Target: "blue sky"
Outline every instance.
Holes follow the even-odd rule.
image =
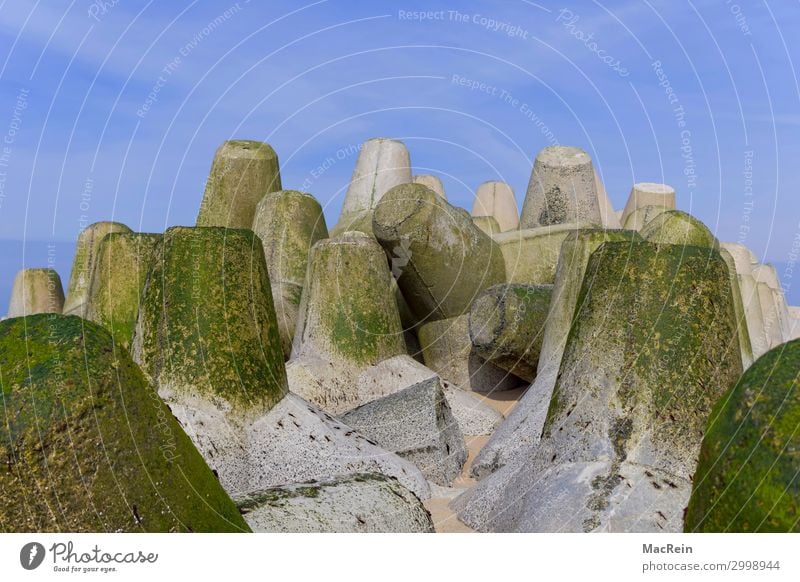
[[[360,142],[379,135],[405,140],[416,172],[439,174],[453,203],[470,208],[475,187],[486,179],[510,182],[521,205],[535,152],[552,143],[581,146],[591,154],[617,209],[623,206],[634,181],[665,181],[677,189],[679,207],[700,217],[722,240],[746,242],[761,259],[776,263],[793,304],[800,303],[800,272],[792,273],[800,232],[800,139],[800,87],[796,66],[800,64],[800,5],[794,2],[664,1],[535,3],[522,0],[495,2],[250,2],[38,1],[0,0],[0,303],[5,306],[14,272],[22,266],[47,265],[47,242],[56,246],[51,258],[67,282],[74,240],[85,223],[117,219],[140,231],[162,231],[170,225],[193,225],[214,150],[226,138],[268,140],[279,154],[284,188],[308,189],[325,207],[329,226],[335,223]],[[433,12],[422,21],[415,11]]]

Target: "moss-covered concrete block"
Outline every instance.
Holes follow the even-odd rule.
[[[629,243],[632,252],[634,243],[642,240],[638,233],[628,231],[585,228],[574,230],[567,235],[560,249],[557,271],[538,362],[536,379],[506,420],[492,436],[473,461],[471,470],[474,476],[482,477],[508,463],[527,447],[533,446],[539,442],[549,403],[556,382],[568,336],[576,314],[581,287],[585,284],[585,274],[591,255],[605,242]]]
[[[384,252],[374,239],[362,233],[350,232],[320,241],[312,247],[309,258],[307,283],[303,292],[289,371],[290,386],[293,391],[334,414],[360,404],[354,384],[358,374],[366,368],[388,358],[405,353],[405,343],[391,275]]]
[[[670,210],[661,213],[650,221],[641,229],[641,234],[644,239],[652,243],[702,247],[713,249],[719,249],[719,243],[716,238],[702,222],[685,212],[674,210]]]
[[[504,182],[494,181],[489,181],[480,184],[476,192],[471,214],[475,217],[488,216],[495,218],[499,226],[499,233],[519,228],[519,212],[515,195],[512,187]]]
[[[488,235],[492,236],[501,232],[501,229],[496,219],[491,216],[473,216],[472,221],[478,228]]]
[[[447,197],[441,180],[438,176],[430,175],[414,175],[412,181],[415,183],[421,184],[429,188],[447,201]]]
[[[130,347],[146,277],[151,266],[155,248],[161,242],[162,234],[124,233],[109,233],[104,237],[99,246],[87,299],[86,318],[101,325],[110,331],[116,343],[127,349]]]
[[[650,205],[637,208],[626,217],[622,227],[628,230],[632,230],[640,232],[652,221],[661,214],[672,209],[665,206]]]
[[[358,231],[371,234],[369,221],[372,212],[385,193],[395,186],[412,182],[411,166],[409,154],[404,143],[398,140],[383,138],[374,138],[368,140],[362,145],[348,189],[345,196],[339,220],[331,232],[334,237],[348,231]]]
[[[310,248],[318,241],[329,237],[321,206],[314,197],[306,193],[295,191],[278,191],[264,196],[257,206],[252,229],[262,242],[269,275],[284,355],[287,359],[290,355],[302,292],[304,286]]]
[[[659,183],[642,182],[634,184],[632,188],[627,202],[622,215],[622,224],[625,224],[631,216],[639,210],[651,206],[672,210],[676,210],[676,195],[675,191],[671,186]]]
[[[79,234],[62,313],[69,315],[77,315],[85,318],[86,308],[85,304],[94,270],[97,253],[101,242],[106,235],[115,232],[130,233],[134,232],[123,223],[106,221],[92,224],[87,227]]]
[[[418,336],[425,365],[447,382],[463,390],[486,393],[502,391],[520,387],[524,383],[521,379],[482,358],[473,346],[469,329],[469,313],[455,318],[434,321],[421,325],[418,331]]]
[[[7,532],[201,532],[248,531],[248,527],[214,475],[126,351],[115,346],[108,331],[90,321],[59,315],[39,315],[0,322],[0,373],[6,421],[0,443],[0,453],[6,465],[0,473],[0,530]]]
[[[236,229],[248,229],[252,228],[256,206],[265,194],[281,190],[281,182],[278,157],[274,150],[269,144],[251,140],[230,140],[223,143],[215,153],[197,219],[197,227],[226,227]]]
[[[538,286],[511,284],[491,287],[473,302],[469,317],[469,331],[474,351],[484,359],[528,382],[532,382],[535,378],[553,291],[552,286]]]
[[[693,480],[694,486],[686,514],[685,532],[800,532],[800,480],[797,475],[800,461],[800,341],[795,340],[769,352],[757,360],[733,388],[716,403],[708,422],[697,468]]]
[[[504,260],[508,283],[518,284],[541,285],[553,284],[555,279],[557,265],[561,250],[561,245],[568,236],[586,226],[575,223],[527,229],[513,230],[492,237],[499,246]]]
[[[497,244],[474,224],[467,213],[450,205],[433,191],[420,184],[406,184],[395,187],[385,194],[376,208],[373,218],[373,232],[391,259],[392,270],[407,302],[419,321],[453,317],[466,313],[475,297],[488,287],[505,281],[505,268],[501,252]]]
[[[13,282],[7,316],[9,318],[46,313],[62,313],[64,302],[64,293],[60,277],[55,270],[44,268],[21,269],[16,275]]]
[[[520,228],[524,229],[561,224],[579,222],[596,225],[602,225],[602,215],[598,196],[594,170],[590,156],[580,148],[564,146],[551,146],[543,149],[536,156],[520,218]]]
[[[681,531],[702,438],[713,404],[735,383],[742,370],[732,295],[726,263],[717,252],[702,248],[656,245],[649,243],[607,242],[597,249],[589,261],[557,381],[550,401],[541,443],[520,462],[490,477],[459,501],[459,517],[469,525],[483,531],[603,531],[638,532]]]

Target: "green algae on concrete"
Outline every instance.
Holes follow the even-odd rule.
[[[102,327],[74,316],[40,315],[0,322],[0,376],[6,421],[0,443],[0,453],[6,465],[0,473],[0,532],[212,532],[249,531],[239,512],[163,402],[124,349],[115,349],[110,334]]]
[[[106,221],[92,224],[87,227],[79,234],[63,310],[64,314],[84,317],[86,308],[85,304],[94,270],[95,260],[102,239],[108,234],[116,232],[132,233],[133,231],[122,223]]]
[[[167,391],[179,400],[189,397],[227,403],[235,411],[261,413],[268,411],[287,393],[285,369],[262,244],[251,230],[174,227],[167,230],[155,253],[143,296],[133,343],[133,356],[161,391]]]
[[[64,300],[64,294],[60,277],[55,270],[46,268],[31,268],[20,270],[16,275],[14,279],[7,316],[9,318],[42,313],[62,313]]]
[[[492,216],[473,216],[472,219],[475,225],[485,233],[490,236],[501,233],[500,227],[496,219]]]
[[[223,143],[216,151],[197,218],[197,226],[222,226],[230,228],[247,229],[252,228],[256,206],[265,194],[281,190],[281,181],[277,154],[269,144],[251,140],[231,140]]]
[[[488,287],[505,282],[505,267],[501,252],[497,244],[473,223],[468,213],[451,205],[433,191],[420,184],[402,184],[389,190],[377,205],[373,218],[373,232],[391,259],[392,270],[407,302],[419,321],[450,318],[466,313],[475,297]]]
[[[252,229],[262,242],[269,275],[284,355],[287,359],[290,354],[302,292],[304,286],[310,248],[318,241],[329,237],[321,206],[311,194],[290,190],[283,190],[265,195],[257,206]]]
[[[668,210],[655,217],[641,230],[641,234],[644,239],[652,243],[702,247],[718,249],[719,243],[716,238],[702,222],[687,213],[676,210]]]
[[[475,300],[470,312],[469,329],[473,347],[479,356],[531,383],[535,378],[553,291],[552,286],[539,286],[510,284],[491,287]]]
[[[623,228],[640,232],[654,219],[663,213],[672,210],[667,206],[649,205],[636,209],[624,219]]]
[[[570,234],[580,230],[586,226],[576,223],[572,223],[510,231],[502,233],[493,237],[499,246],[504,260],[508,283],[538,285],[554,284],[562,244]]]
[[[709,419],[697,470],[694,476],[694,487],[687,511],[685,532],[800,532],[800,479],[797,474],[800,462],[800,340],[795,340],[770,351],[757,360],[733,388],[718,401]]]
[[[112,336],[117,344],[129,350],[136,323],[142,292],[147,274],[152,262],[154,250],[162,238],[162,234],[128,233],[112,233],[103,238],[98,250],[86,305],[86,318],[101,325],[111,332]]]

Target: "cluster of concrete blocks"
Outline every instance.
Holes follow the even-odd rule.
[[[337,224],[329,230],[320,203],[309,193],[282,189],[278,156],[267,143],[228,140],[216,151],[195,227],[172,227],[162,234],[137,233],[117,222],[94,223],[80,234],[66,297],[54,270],[26,269],[16,276],[8,318],[46,314],[53,318],[77,316],[94,323],[82,331],[139,372],[173,415],[244,520],[236,527],[258,531],[433,531],[434,525],[422,502],[438,491],[456,497],[451,506],[463,522],[478,531],[681,531],[711,409],[759,357],[800,337],[800,309],[787,306],[773,266],[763,265],[742,245],[720,243],[698,219],[676,209],[676,192],[665,184],[635,183],[623,211],[615,211],[589,155],[578,147],[548,146],[536,156],[521,213],[512,187],[493,180],[478,186],[471,214],[449,202],[438,176],[412,174],[409,152],[401,141],[377,137],[362,146]],[[507,419],[486,402],[487,395],[530,386]],[[468,468],[466,437],[489,438]],[[466,469],[479,483],[464,491],[452,487]],[[139,518],[114,527],[129,531],[141,526]],[[47,430],[67,430],[68,420]]]

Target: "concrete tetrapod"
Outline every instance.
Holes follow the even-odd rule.
[[[604,185],[595,167],[594,172],[595,184],[601,216],[601,226],[606,229],[621,229],[621,215],[615,211]]]
[[[402,390],[372,401],[341,415],[341,420],[381,446],[416,465],[427,479],[441,486],[449,486],[460,473],[468,454],[463,435],[450,408],[439,378],[434,376]]]
[[[758,285],[752,270],[758,266],[757,258],[746,246],[736,243],[721,243],[721,248],[725,249],[733,258],[741,295],[745,318],[754,361],[769,350],[769,345],[759,298]]]
[[[748,369],[754,360],[753,350],[748,327],[747,316],[745,309],[740,281],[737,271],[736,261],[733,256],[724,246],[720,246],[719,250],[722,257],[725,261],[728,268],[736,317],[739,344],[741,352],[742,364],[744,370]]]
[[[79,234],[64,303],[63,313],[67,315],[77,315],[85,318],[86,308],[85,304],[94,271],[95,262],[100,243],[107,234],[118,232],[130,233],[134,232],[123,223],[106,221],[92,224],[87,227]]]
[[[784,294],[781,287],[776,269],[772,265],[766,264],[755,267],[752,272],[755,281],[762,313],[767,345],[769,349],[775,348],[790,339],[790,318]]]
[[[516,229],[519,227],[519,214],[515,195],[513,190],[507,183],[496,181],[490,181],[480,184],[476,192],[471,213],[473,217],[490,216],[495,218],[500,228],[500,232]]]
[[[290,389],[335,415],[364,402],[357,390],[357,377],[363,370],[384,360],[405,353],[405,346],[399,314],[385,254],[373,238],[359,232],[350,232],[317,242],[310,251],[307,281],[301,303],[291,359],[287,366]]]
[[[282,486],[258,492],[236,499],[246,521],[255,532],[288,533],[433,533],[434,526],[430,515],[417,497],[396,480],[377,473],[361,473],[337,479]]]
[[[673,188],[665,184],[644,182],[634,184],[631,191],[622,215],[621,221],[624,226],[630,216],[639,210],[649,206],[653,206],[672,210],[676,210],[676,194]]]
[[[560,368],[565,347],[577,309],[580,290],[584,282],[587,265],[592,254],[602,244],[609,241],[624,242],[630,245],[642,239],[637,233],[628,231],[608,231],[596,229],[582,229],[569,234],[562,247],[555,284],[546,321],[535,381],[503,423],[477,455],[471,469],[474,476],[482,477],[508,463],[521,451],[539,442],[548,407]]]
[[[143,289],[155,250],[162,238],[162,234],[120,233],[112,233],[103,238],[99,247],[87,299],[86,318],[101,325],[110,331],[116,343],[129,350],[137,318]]]
[[[328,232],[321,206],[314,197],[306,193],[288,190],[266,194],[257,205],[252,229],[262,241],[284,354],[289,359],[306,273],[310,249],[317,242],[328,237]]]
[[[501,229],[496,219],[491,216],[473,216],[472,221],[478,228],[488,235],[492,236],[501,232]]]
[[[4,407],[7,421],[0,443],[0,452],[7,465],[0,473],[0,532],[224,532],[248,530],[235,505],[125,349],[114,350],[111,335],[102,327],[76,317],[49,314],[7,320],[0,323],[0,364]]]
[[[174,227],[167,230],[154,256],[151,270],[144,290],[133,342],[132,354],[153,383],[228,491],[249,490],[254,465],[248,457],[253,452],[244,435],[246,425],[266,413],[287,394],[287,386],[282,353],[261,241],[250,230]]]
[[[44,268],[31,268],[21,270],[16,274],[13,282],[7,317],[11,318],[46,313],[62,313],[64,301],[64,294],[60,277],[55,270]]]
[[[429,188],[447,201],[447,197],[441,179],[436,176],[430,175],[415,175],[413,178],[413,183],[421,184]]]
[[[269,144],[251,140],[230,140],[223,143],[215,153],[198,215],[196,225],[202,227],[226,227],[236,229],[248,229],[252,228],[256,206],[265,194],[281,190],[281,181],[277,154]]]
[[[661,214],[670,210],[670,207],[650,205],[638,208],[626,217],[623,227],[628,230],[634,230],[640,232],[652,221]]]
[[[499,246],[504,260],[508,283],[536,285],[545,285],[554,283],[562,244],[569,235],[587,226],[576,223],[508,231],[492,237]]]
[[[578,311],[569,337],[539,445],[455,501],[461,520],[480,531],[556,532],[561,531],[677,532],[683,530],[683,512],[688,501],[704,430],[713,404],[734,384],[742,370],[727,266],[718,253],[695,247],[663,246],[647,243],[611,242],[603,244],[591,257],[580,294]]]
[[[331,231],[331,235],[335,236],[348,231],[359,231],[372,235],[371,221],[374,209],[386,192],[396,186],[412,182],[411,166],[409,154],[404,143],[400,141],[386,138],[374,138],[366,141],[361,148],[343,204],[340,216],[336,225]]]
[[[698,467],[694,477],[694,486],[686,515],[685,532],[800,532],[800,483],[797,470],[800,462],[800,341],[796,340],[772,350],[757,360],[732,389],[718,401],[711,414],[703,441]]]
[[[463,390],[485,393],[490,393],[517,388],[524,383],[521,379],[479,356],[471,340],[469,328],[469,313],[457,317],[429,322],[419,327],[418,334],[425,365],[439,375],[444,380]]]
[[[716,238],[702,222],[685,212],[674,210],[669,210],[658,215],[641,230],[641,235],[645,240],[658,244],[667,244],[685,246],[694,246],[715,249],[719,249],[719,243]]]
[[[491,285],[505,282],[504,262],[498,245],[474,224],[467,213],[450,205],[431,190],[419,184],[406,184],[395,187],[384,195],[373,216],[373,232],[390,257],[397,282],[410,308],[420,322],[455,317],[467,312],[474,298]]]
[[[563,146],[549,146],[540,151],[536,156],[520,218],[520,228],[523,229],[577,222],[582,222],[598,226],[602,224],[602,215],[596,187],[595,174],[591,159],[587,153],[579,148]]]
[[[505,370],[529,382],[535,379],[553,290],[552,286],[537,286],[510,284],[491,287],[475,300],[471,309],[469,319],[469,333],[473,348],[479,356]]]

